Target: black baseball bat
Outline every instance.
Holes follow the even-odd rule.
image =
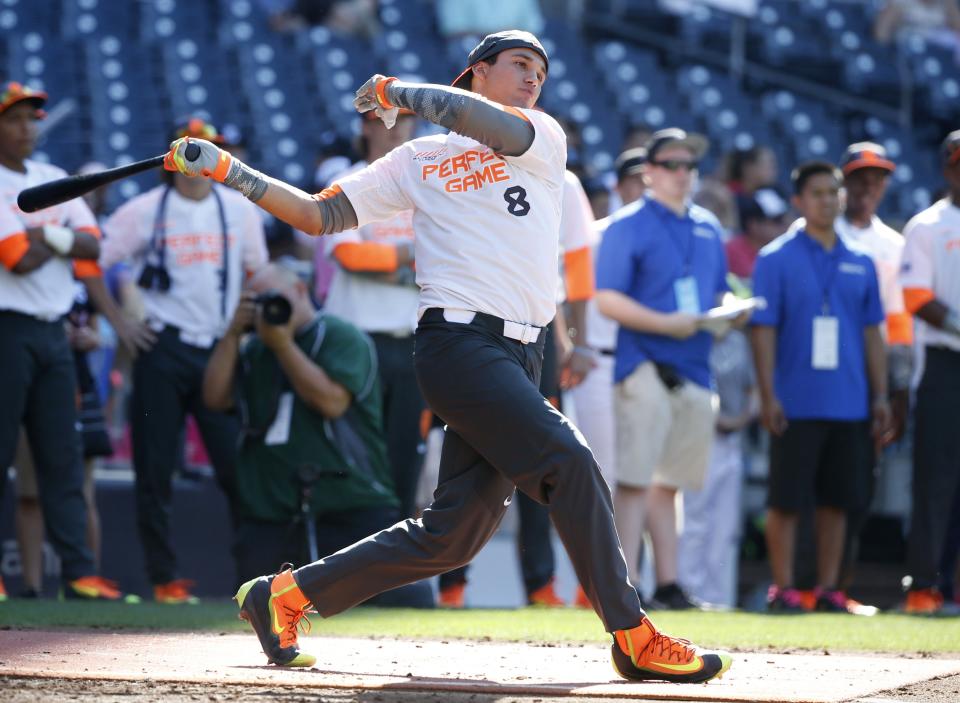
[[[28,188],[19,193],[17,203],[21,211],[31,213],[77,198],[99,187],[121,179],[163,165],[165,154],[99,172],[80,175],[75,175],[52,181]],[[188,144],[184,154],[188,161],[194,161],[200,156],[200,147],[195,144]]]

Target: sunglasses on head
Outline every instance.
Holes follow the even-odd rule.
[[[697,170],[698,166],[698,162],[672,159],[667,160],[651,161],[649,164],[663,168],[669,171],[674,172],[681,170],[692,171]]]

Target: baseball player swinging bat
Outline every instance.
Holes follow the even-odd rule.
[[[75,175],[41,184],[24,190],[18,195],[17,202],[18,206],[23,212],[30,213],[77,198],[99,187],[141,172],[163,165],[165,154],[107,170],[83,175]],[[200,156],[200,147],[191,143],[185,150],[185,156],[188,161],[194,161]]]

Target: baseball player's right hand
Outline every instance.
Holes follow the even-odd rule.
[[[222,183],[229,173],[232,160],[232,156],[209,141],[201,139],[186,137],[182,137],[171,143],[170,148],[164,159],[164,168],[169,171],[178,172],[189,177],[201,176],[211,178]],[[199,157],[192,161],[187,160],[185,153],[188,144],[196,144],[200,149]]]

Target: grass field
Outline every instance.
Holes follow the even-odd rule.
[[[707,613],[676,612],[651,615],[659,628],[703,645],[736,649],[814,650],[960,654],[960,621],[954,618],[939,619],[883,614],[870,618],[823,614],[795,616],[771,616],[748,613]],[[312,618],[314,635],[335,636],[496,640],[538,643],[587,642],[610,641],[593,612],[570,609],[545,609],[437,611],[367,608],[363,607],[330,619]],[[80,627],[104,629],[189,630],[213,632],[248,632],[247,625],[236,618],[237,608],[232,602],[212,601],[196,606],[165,606],[149,603],[134,605],[13,600],[0,604],[0,628],[47,628]]]

